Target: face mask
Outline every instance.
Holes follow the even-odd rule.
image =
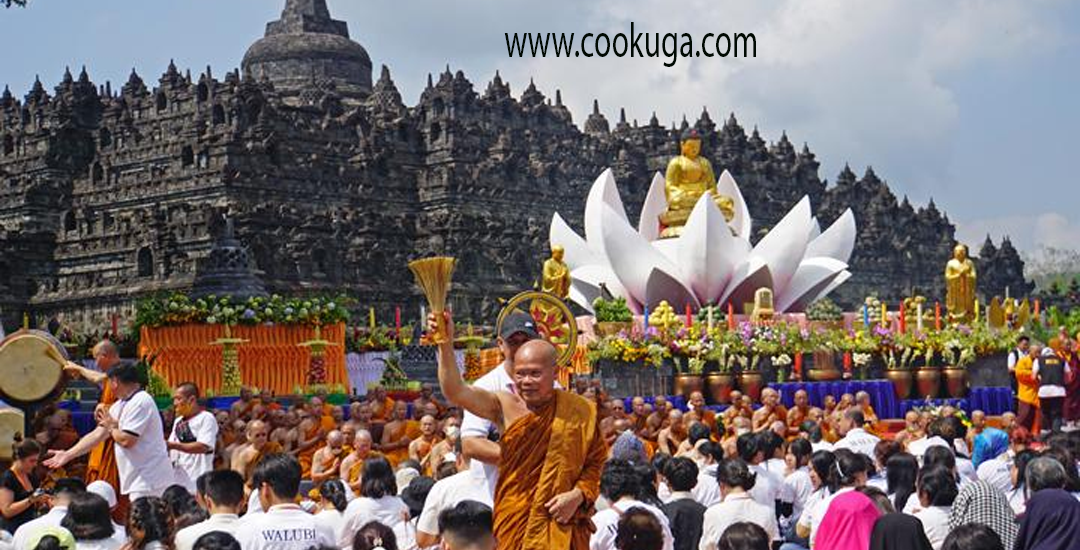
[[[445,429],[447,437],[452,438],[456,438],[459,434],[459,428],[456,426],[451,426]]]

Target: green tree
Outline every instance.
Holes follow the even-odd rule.
[[[9,8],[13,5],[19,6],[24,8],[28,0],[0,0],[0,3],[3,3],[5,8]]]

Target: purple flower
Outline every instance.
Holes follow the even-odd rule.
[[[256,312],[249,308],[243,312],[243,318],[248,319],[252,319],[254,318],[256,314],[254,313]]]

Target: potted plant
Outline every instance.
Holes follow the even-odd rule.
[[[811,330],[816,330],[821,329],[828,330],[843,329],[843,313],[840,307],[831,300],[827,298],[823,298],[810,304],[806,310],[806,314]]]
[[[703,381],[702,374],[704,370],[705,360],[699,357],[672,356],[677,373],[675,377],[675,394],[680,395],[688,399],[693,392],[698,392],[703,391]]]
[[[613,336],[625,331],[629,332],[632,327],[633,318],[624,298],[620,297],[610,300],[606,300],[602,298],[598,298],[592,303],[595,316],[597,334],[601,336]]]
[[[952,398],[961,398],[965,396],[967,391],[967,366],[973,362],[975,357],[974,347],[959,340],[951,340],[944,348],[942,354],[945,364],[940,374],[944,377],[947,395]]]
[[[940,386],[941,372],[935,361],[936,356],[942,351],[941,344],[941,334],[940,332],[935,335],[926,339],[925,351],[923,355],[924,361],[923,365],[916,369],[915,373],[916,381],[916,389],[919,397],[926,399],[936,398],[940,391]]]
[[[846,336],[845,332],[841,329],[826,330],[818,329],[810,331],[812,335],[808,349],[812,350],[813,358],[811,366],[806,372],[805,377],[811,381],[833,381],[838,380],[842,377],[842,373],[836,366],[835,356],[838,351],[845,351],[842,344]]]
[[[714,404],[729,404],[731,392],[735,389],[735,377],[732,372],[739,349],[738,338],[729,333],[724,333],[719,336],[719,341],[714,342],[706,357],[707,361],[716,365],[716,369],[708,374],[706,381],[708,392]]]

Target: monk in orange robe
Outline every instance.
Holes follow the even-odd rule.
[[[494,533],[501,549],[517,550],[588,549],[590,536],[595,529],[591,521],[594,503],[599,494],[599,479],[608,450],[600,433],[595,407],[587,400],[572,393],[554,389],[557,372],[557,350],[545,340],[533,340],[521,345],[514,358],[514,391],[486,391],[465,384],[456,366],[452,343],[452,322],[447,312],[442,326],[451,334],[439,348],[439,379],[444,394],[452,402],[505,428],[500,444],[499,477],[495,492]],[[429,330],[438,331],[434,313],[429,319]]]
[[[112,512],[113,520],[125,525],[130,503],[127,497],[120,494],[120,484],[113,440],[109,437],[92,450],[89,456],[85,480],[87,484],[100,480],[110,484],[118,496],[118,503]],[[65,367],[65,372],[75,377],[80,377],[103,388],[95,412],[99,409],[108,410],[116,400],[110,384],[106,383],[108,370],[120,363],[119,351],[115,344],[106,339],[99,342],[91,351],[97,365],[102,370],[94,371],[70,362]]]
[[[380,450],[390,463],[394,467],[409,458],[409,446],[413,438],[410,436],[409,421],[407,417],[407,404],[403,402],[397,402],[392,410],[391,420],[384,427],[381,441]],[[417,423],[415,436],[419,438],[419,427]]]
[[[304,417],[298,426],[299,438],[297,450],[297,459],[301,466],[302,478],[306,479],[310,477],[312,463],[315,453],[321,445],[327,432],[322,429],[320,418],[316,416],[310,411],[300,410],[304,413]]]

